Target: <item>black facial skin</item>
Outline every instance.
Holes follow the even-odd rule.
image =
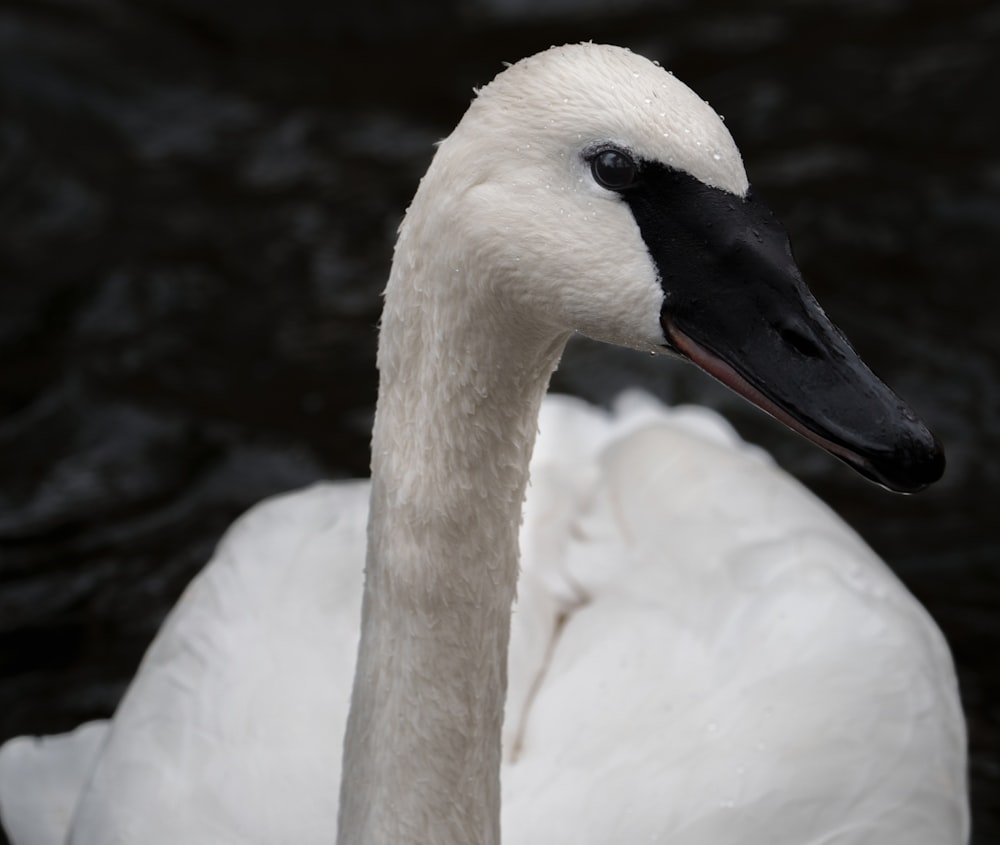
[[[832,324],[808,290],[797,267],[785,231],[769,209],[752,193],[743,199],[658,162],[638,161],[621,149],[605,147],[587,155],[596,182],[618,193],[628,205],[660,275],[664,296],[660,321],[671,350],[696,363],[728,386],[877,483],[897,492],[916,492],[942,476],[945,458],[939,442],[907,405],[870,371],[838,328]]]

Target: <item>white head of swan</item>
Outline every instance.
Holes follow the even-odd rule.
[[[0,811],[15,843],[329,842],[336,824],[340,845],[499,845],[501,746],[512,603],[518,581],[518,532],[542,395],[568,338],[575,332],[641,350],[666,351],[688,358],[781,420],[885,486],[912,491],[938,478],[944,463],[932,434],[861,362],[805,289],[780,226],[750,192],[738,150],[713,109],[667,72],[624,49],[586,44],[553,49],[513,65],[483,90],[434,158],[401,227],[382,319],[360,646],[353,665],[366,485],[320,487],[266,504],[239,522],[166,621],[111,723],[39,746],[15,739],[0,752]],[[614,539],[567,574],[592,605],[560,630],[556,600],[522,579],[517,629],[521,645],[531,606],[547,608],[538,650],[552,656],[529,709],[520,664],[513,660],[514,719],[530,734],[524,755],[504,767],[506,830],[515,842],[643,841],[661,838],[684,845],[781,841],[959,843],[967,836],[963,727],[948,650],[928,617],[859,539],[779,472],[702,439],[663,439],[663,427],[617,440],[604,480]],[[710,754],[692,728],[708,711],[729,721]],[[721,785],[744,792],[739,809],[719,807]],[[355,681],[338,770],[348,675]],[[594,672],[615,677],[610,700],[593,683]],[[751,778],[732,774],[740,759],[757,761]],[[556,510],[579,491],[563,485]],[[709,489],[738,503],[728,512]],[[710,520],[731,514],[732,530]],[[611,579],[607,603],[594,596]]]
[[[907,407],[868,370],[808,293],[794,264],[784,233],[767,210],[751,197],[740,155],[721,119],[698,96],[660,67],[624,49],[585,44],[555,48],[515,64],[485,87],[438,151],[402,223],[385,300],[378,361],[381,379],[373,441],[371,508],[361,644],[345,745],[340,816],[340,843],[498,843],[500,744],[511,606],[517,578],[517,533],[540,402],[568,337],[574,332],[642,350],[671,350],[691,359],[757,404],[867,474],[896,489],[917,489],[940,476],[944,462],[935,440]]]

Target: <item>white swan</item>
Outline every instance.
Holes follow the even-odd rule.
[[[667,72],[623,49],[587,44],[551,49],[511,67],[485,88],[438,151],[401,228],[385,302],[379,356],[381,382],[373,441],[372,481],[320,486],[271,500],[239,520],[165,622],[112,721],[48,741],[13,739],[0,754],[0,812],[14,843],[331,843],[351,843],[499,843],[525,843],[895,843],[944,845],[968,839],[964,727],[948,648],[930,618],[869,549],[827,509],[707,412],[666,410],[640,397],[626,397],[612,415],[542,395],[570,333],[688,357],[790,425],[888,486],[913,490],[937,478],[943,466],[934,438],[864,366],[804,289],[782,231],[749,190],[739,153],[715,112]],[[523,571],[518,584],[518,529],[540,406],[542,418],[523,530]],[[513,619],[508,683],[508,634],[516,585],[521,595]]]

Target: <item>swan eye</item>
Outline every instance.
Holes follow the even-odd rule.
[[[638,173],[638,168],[633,158],[626,153],[616,149],[604,149],[596,153],[591,160],[591,171],[596,182],[604,188],[615,191],[624,189],[635,183]]]

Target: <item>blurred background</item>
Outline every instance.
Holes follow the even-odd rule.
[[[572,345],[553,387],[603,402],[636,383],[671,401],[698,401],[717,407],[839,511],[881,553],[935,616],[955,651],[970,730],[976,844],[1000,843],[1000,521],[992,499],[1000,478],[1000,343],[996,332],[1000,230],[1000,4],[994,2],[669,0],[394,0],[348,4],[293,0],[5,0],[0,5],[0,735],[59,731],[111,712],[166,611],[232,520],[259,498],[324,478],[366,475],[375,385],[375,326],[396,227],[438,140],[458,121],[473,92],[508,62],[555,43],[588,39],[627,45],[675,71],[723,114],[743,152],[753,184],[784,220],[812,289],[875,369],[921,412],[946,443],[950,468],[940,485],[916,497],[889,496],[779,427],[687,366],[579,342]]]

